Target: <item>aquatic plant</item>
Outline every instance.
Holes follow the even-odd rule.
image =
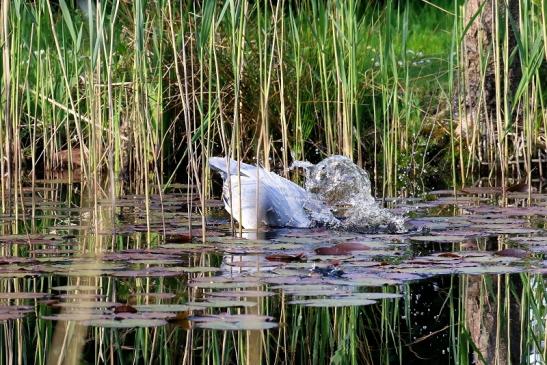
[[[288,177],[291,159],[317,161],[333,153],[346,155],[371,172],[374,189],[381,196],[414,193],[434,185],[468,184],[485,175],[484,166],[488,166],[488,178],[497,170],[503,181],[542,175],[544,106],[545,8],[530,0],[518,7],[518,19],[506,15],[507,10],[495,7],[498,31],[488,50],[478,54],[481,64],[493,64],[493,80],[504,86],[503,74],[517,58],[523,76],[511,100],[497,96],[497,119],[466,129],[458,120],[465,97],[459,82],[467,72],[463,40],[480,14],[464,14],[464,4],[457,2],[422,3],[386,1],[383,6],[351,1],[280,3],[236,1],[168,2],[79,1],[78,6],[63,0],[56,6],[47,2],[7,1],[2,6],[2,68],[1,139],[2,196],[18,196],[22,179],[34,180],[61,163],[94,184],[107,177],[113,197],[125,191],[142,192],[161,189],[178,179],[196,186],[203,201],[210,195],[210,181],[205,160],[214,153],[228,155],[238,160],[255,161]],[[508,43],[516,33],[515,47]],[[3,201],[3,212],[10,205]],[[510,118],[517,112],[518,122]]]

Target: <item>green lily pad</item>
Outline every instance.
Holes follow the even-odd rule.
[[[167,324],[166,320],[152,319],[123,319],[119,320],[113,319],[94,319],[85,321],[81,324],[92,327],[111,328],[138,328],[159,327]]]
[[[220,308],[241,307],[253,307],[257,305],[257,303],[248,301],[238,300],[215,300],[211,299],[203,302],[190,302],[186,305],[197,307],[206,308]]]
[[[189,321],[196,322],[196,327],[206,329],[232,331],[249,330],[265,330],[278,327],[278,323],[272,322],[273,318],[268,316],[249,314],[229,315],[231,314],[224,314],[220,315],[198,316],[189,317]]]
[[[51,288],[52,290],[59,291],[95,291],[100,289],[100,287],[96,286],[87,286],[69,285],[65,285],[63,286],[56,286]]]
[[[377,302],[373,300],[353,297],[344,297],[342,298],[336,298],[316,299],[296,300],[287,302],[290,304],[297,305],[302,305],[308,307],[345,307],[358,306],[371,305]]]
[[[216,330],[231,331],[254,330],[267,330],[279,327],[278,323],[270,322],[248,320],[243,320],[235,322],[229,322],[218,320],[219,321],[199,322],[197,323],[197,327],[204,329]]]
[[[187,304],[157,304],[135,305],[133,307],[138,310],[136,311],[143,312],[182,312],[194,310],[204,309],[206,307],[198,304],[201,303]]]

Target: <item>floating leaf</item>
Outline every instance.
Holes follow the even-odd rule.
[[[113,311],[115,314],[124,313],[137,313],[138,311],[136,308],[130,305],[124,304],[125,305],[116,306]]]
[[[355,251],[362,251],[371,250],[370,246],[360,243],[355,243],[347,242],[345,243],[340,243],[334,246],[330,247],[322,247],[315,250],[318,255],[345,255],[353,253]]]
[[[258,304],[255,302],[239,300],[221,300],[212,299],[202,302],[190,302],[186,305],[197,307],[206,308],[220,308],[241,307],[253,307]]]
[[[489,233],[490,232],[497,234],[525,234],[540,233],[541,231],[542,230],[532,228],[518,227],[497,227],[499,228],[489,229]]]
[[[166,320],[152,319],[123,319],[119,320],[113,319],[93,319],[86,321],[82,322],[83,325],[94,327],[109,328],[139,328],[158,327],[167,324]]]
[[[221,271],[221,269],[217,267],[191,266],[193,267],[171,267],[163,268],[163,270],[171,272],[193,273],[212,273],[216,272]]]
[[[48,294],[47,293],[33,292],[6,292],[4,293],[0,293],[0,299],[8,299],[12,300],[21,299],[41,299],[46,298]]]
[[[266,260],[271,261],[284,262],[303,261],[306,259],[304,253],[300,253],[295,255],[281,254],[275,254],[266,256]]]
[[[449,258],[458,258],[458,259],[462,257],[456,253],[452,252],[443,252],[438,254],[438,257]]]
[[[355,293],[351,294],[351,297],[356,298],[360,298],[373,300],[390,299],[398,299],[403,297],[401,294],[384,292],[365,292],[361,293]]]
[[[114,308],[118,306],[122,306],[122,304],[114,302],[98,301],[81,301],[75,300],[77,301],[65,302],[60,302],[52,304],[52,306],[62,308],[75,308],[79,309],[86,308]]]
[[[268,316],[264,316],[248,314],[238,315],[222,314],[224,315],[198,316],[193,316],[188,318],[191,322],[196,322],[197,327],[206,329],[235,331],[242,330],[265,330],[278,327],[278,323],[272,322],[273,318]]]
[[[344,297],[340,298],[313,299],[288,301],[289,304],[298,305],[302,305],[308,307],[338,307],[361,306],[369,305],[377,303],[376,301],[362,298],[350,297]]]
[[[23,318],[25,315],[34,311],[34,307],[29,306],[15,305],[0,305],[0,321],[13,320]]]
[[[397,280],[373,276],[366,274],[349,274],[344,277],[345,278],[329,280],[327,282],[334,285],[343,285],[372,287],[388,285],[392,285],[401,284]]]
[[[218,320],[219,321],[199,322],[197,323],[197,327],[205,329],[218,330],[230,331],[249,330],[266,330],[276,328],[278,327],[278,324],[273,322],[265,322],[250,320],[243,320],[235,322],[229,322]]]
[[[213,249],[213,246],[207,246],[202,244],[192,243],[168,243],[160,245],[160,248],[172,250],[189,251],[197,251],[202,252]]]
[[[520,249],[514,248],[508,248],[506,249],[505,249],[494,252],[494,255],[505,257],[526,258],[532,257],[531,256],[531,252]]]
[[[239,278],[239,280],[236,280],[218,277],[210,277],[207,281],[199,280],[201,281],[195,280],[188,284],[191,287],[206,289],[225,289],[244,288],[255,287],[260,285],[257,279],[248,277],[244,278]]]
[[[187,233],[169,234],[168,233],[165,237],[165,242],[170,243],[187,243],[191,242],[193,237],[195,237],[195,234],[194,236],[188,232]]]
[[[76,312],[73,311],[65,312],[64,311],[57,314],[49,315],[44,315],[39,318],[44,320],[57,321],[74,321],[78,322],[92,320],[104,319],[108,319],[110,315],[100,312],[88,312],[84,311]]]
[[[237,291],[220,291],[209,293],[210,298],[211,297],[225,297],[229,298],[252,297],[266,297],[275,295],[275,293],[266,291],[261,291],[255,290],[257,291],[247,290],[239,290]]]
[[[187,303],[185,304],[157,304],[135,305],[133,306],[137,311],[142,312],[183,312],[187,311],[204,309],[206,306],[199,303]]]
[[[487,195],[491,195],[499,194],[503,193],[501,187],[468,187],[461,190],[461,193],[468,194]]]
[[[52,290],[59,291],[95,291],[100,289],[100,287],[96,286],[89,286],[69,285],[65,285],[63,286],[56,286],[51,288]]]

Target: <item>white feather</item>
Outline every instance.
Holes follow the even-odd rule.
[[[289,227],[306,228],[312,226],[313,222],[304,207],[314,200],[306,190],[294,183],[263,168],[220,157],[211,157],[208,164],[214,169],[220,172],[224,180],[223,191],[223,198],[226,210],[246,229],[255,229],[261,225],[277,227]]]

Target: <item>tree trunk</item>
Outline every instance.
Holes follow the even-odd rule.
[[[519,304],[511,294],[511,285],[519,294],[522,290],[520,284],[514,281],[504,282],[505,278],[493,276],[489,277],[477,275],[468,277],[465,303],[466,315],[466,326],[478,352],[473,352],[474,363],[481,363],[503,365],[520,364],[521,352],[520,343],[521,339],[520,318],[521,309]],[[505,307],[507,303],[506,297],[509,297],[509,306]],[[508,317],[505,311],[510,312]]]
[[[505,169],[507,141],[503,131],[507,120],[512,121],[518,116],[511,114],[511,102],[521,77],[521,72],[518,54],[511,58],[511,53],[516,49],[516,39],[515,35],[518,31],[519,11],[519,0],[468,0],[465,7],[463,28],[467,30],[464,36],[462,54],[463,59],[459,82],[459,90],[461,94],[456,96],[455,109],[458,120],[457,133],[469,143],[473,134],[483,140],[482,147],[479,151],[479,160],[487,160],[490,169],[501,168],[502,173]]]
[[[475,346],[473,353],[474,364],[493,364],[500,365],[519,364],[522,352],[520,347],[522,334],[521,327],[521,313],[527,309],[522,307],[519,300],[521,296],[523,285],[520,277],[512,275],[507,281],[505,275],[468,275],[461,277],[465,284],[464,314],[465,320],[465,326]],[[486,250],[495,251],[501,247],[496,239],[486,240]],[[475,251],[480,248],[476,244],[468,246],[467,250]]]

